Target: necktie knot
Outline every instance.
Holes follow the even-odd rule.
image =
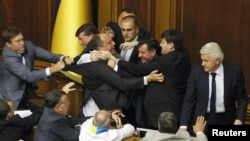
[[[211,74],[213,78],[217,75],[215,74],[217,73],[213,72]]]

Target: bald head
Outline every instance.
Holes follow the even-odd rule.
[[[110,113],[108,111],[104,110],[101,110],[97,112],[94,117],[93,124],[96,126],[103,127],[107,127],[108,129],[110,121],[111,120],[110,117]]]
[[[115,44],[111,37],[107,34],[105,33],[102,33],[94,35],[90,42],[88,44],[86,49],[90,51],[92,50],[105,51],[110,51],[111,53],[111,51],[114,47]]]

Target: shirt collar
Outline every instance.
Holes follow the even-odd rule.
[[[217,69],[218,70],[212,71],[214,72],[218,75],[219,75],[223,74],[223,70],[224,68],[221,62],[219,66]],[[212,73],[211,71],[210,74]]]

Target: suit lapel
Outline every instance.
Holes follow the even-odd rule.
[[[206,98],[205,96],[207,102],[209,98],[209,74],[206,72],[204,72],[202,76],[203,76],[202,79],[203,77],[204,84],[205,84],[203,88],[204,88],[204,92],[206,92]]]
[[[227,97],[225,94],[230,93],[226,90],[231,90],[229,88],[231,80],[229,80],[233,77],[231,75],[230,77],[230,72],[227,70],[230,70],[226,67],[228,66],[223,63],[222,66],[223,64],[224,77],[224,101],[226,101],[226,97]]]

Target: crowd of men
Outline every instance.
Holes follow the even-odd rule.
[[[143,140],[164,139],[191,140],[190,135],[201,141],[207,141],[207,125],[244,125],[248,101],[248,97],[245,87],[244,77],[240,67],[223,61],[224,57],[223,51],[219,44],[213,41],[207,43],[200,48],[201,65],[192,68],[188,49],[183,44],[183,33],[175,29],[168,29],[162,32],[160,42],[153,38],[149,32],[139,26],[136,12],[132,9],[126,8],[121,11],[117,22],[108,22],[106,27],[100,33],[92,23],[85,23],[78,28],[75,35],[84,49],[79,55],[72,57],[52,53],[36,45],[29,41],[25,41],[21,29],[11,26],[3,31],[2,36],[4,43],[0,73],[0,138],[6,140],[25,140],[33,127],[37,125],[34,137],[34,141],[75,140],[94,140],[103,139],[111,141],[121,140],[133,135],[137,127],[157,130],[159,131],[147,132]],[[70,104],[68,93],[75,90],[73,81],[67,84],[61,90],[51,90],[45,97],[45,104],[42,108],[28,100],[36,97],[37,81],[47,79],[56,72],[62,70],[75,72],[83,76],[84,88],[84,96],[82,109],[78,117],[72,117],[67,114]],[[39,70],[34,69],[34,59],[41,59],[55,64],[47,68]],[[31,110],[31,114],[24,116],[14,114],[14,110],[27,110]]]

